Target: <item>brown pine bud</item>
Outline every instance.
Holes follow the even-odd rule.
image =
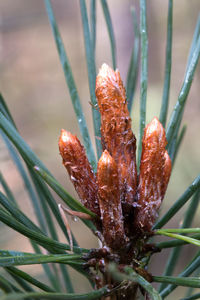
[[[96,96],[98,100],[99,109],[101,114],[101,126],[102,144],[103,150],[108,150],[108,151],[114,159],[117,164],[118,168],[120,187],[120,197],[121,201],[132,205],[136,191],[137,181],[136,158],[136,140],[131,128],[131,119],[128,112],[125,91],[118,69],[114,72],[110,67],[103,63],[96,80]]]
[[[117,166],[114,160],[108,152],[109,151],[105,150],[102,155],[98,163],[97,173],[98,187],[98,193],[99,203],[103,228],[103,235],[107,246],[111,248],[116,250],[121,249],[124,245],[126,240],[124,230],[122,211],[120,200],[119,189],[119,184]]]
[[[91,166],[87,158],[84,148],[81,144],[77,137],[66,131],[62,129],[61,134],[59,140],[59,149],[63,160],[63,164],[67,170],[71,180],[76,190],[83,205],[94,213],[100,216],[100,211],[98,202],[97,193],[98,188],[97,186],[96,177],[92,170]]]
[[[171,161],[167,152],[165,148],[167,144],[167,142],[164,128],[156,117],[145,127],[142,144],[142,151],[140,169],[139,183],[138,188],[138,206],[136,209],[135,220],[135,224],[140,230],[150,232],[153,225],[157,217],[158,211],[165,193],[169,179],[171,171]]]

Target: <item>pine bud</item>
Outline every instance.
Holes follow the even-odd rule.
[[[71,180],[81,201],[83,205],[94,213],[100,216],[99,203],[98,205],[97,192],[98,188],[97,186],[96,177],[87,158],[84,148],[81,144],[77,137],[66,131],[62,129],[61,134],[59,140],[59,149],[63,160],[63,164],[67,170]]]
[[[118,70],[114,71],[105,64],[103,64],[96,79],[96,96],[98,100],[99,109],[101,114],[101,126],[102,144],[103,150],[108,150],[108,151],[115,161],[117,165],[119,176],[119,189],[121,202],[132,205],[133,204],[136,191],[137,182],[136,159],[136,140],[131,128],[131,119],[128,111],[125,90]]]
[[[138,188],[138,201],[135,216],[135,226],[141,230],[144,231],[150,232],[153,225],[157,217],[158,211],[165,193],[169,179],[171,171],[171,161],[165,148],[167,144],[167,142],[164,128],[156,117],[145,127],[142,144],[142,151],[140,169],[139,183]]]
[[[99,203],[103,228],[103,235],[107,246],[108,246],[112,249],[119,249],[123,247],[126,241],[123,222],[122,209],[120,201],[119,188],[119,182],[118,175],[117,166],[114,160],[107,150],[105,150],[102,155],[98,163],[97,173],[98,187],[98,193]]]

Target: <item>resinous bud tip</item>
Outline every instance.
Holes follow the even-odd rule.
[[[106,149],[102,154],[99,160],[99,166],[107,166],[111,165],[114,161],[112,157]]]
[[[61,134],[60,138],[62,142],[66,143],[70,141],[72,134],[63,129],[61,130]]]
[[[112,68],[111,68],[105,63],[104,62],[99,70],[98,76],[103,78],[107,78],[107,76],[109,76],[111,74],[115,73]]]
[[[161,146],[159,147],[166,147],[167,143],[166,137],[165,130],[160,122],[157,117],[154,117],[152,121],[147,125],[144,131],[143,142],[144,145],[145,143],[147,147],[150,146],[151,146],[152,149],[156,144],[159,145]]]
[[[110,86],[117,84],[115,83],[119,80],[118,76],[119,77],[118,71],[115,72],[113,69],[106,64],[104,63],[99,70],[99,72],[96,79],[96,90],[103,87],[107,89]]]
[[[160,137],[161,138],[162,138],[164,134],[165,136],[165,131],[162,125],[158,119],[157,117],[154,117],[150,123],[146,126],[146,134],[147,136],[156,135]]]
[[[75,137],[76,136],[74,136],[69,132],[63,129],[62,128],[61,133],[59,140],[59,146],[63,145],[61,144],[66,144],[64,145],[74,143]]]

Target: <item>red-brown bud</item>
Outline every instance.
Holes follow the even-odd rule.
[[[103,150],[107,150],[114,159],[117,165],[119,175],[120,197],[121,201],[132,205],[136,191],[137,182],[136,159],[136,140],[131,128],[131,118],[130,118],[127,106],[125,90],[118,70],[114,71],[107,65],[103,63],[96,80],[96,95],[101,115],[101,126],[102,144]]]
[[[97,193],[98,188],[97,186],[96,177],[92,170],[91,166],[87,158],[84,148],[81,144],[77,137],[66,131],[62,129],[61,131],[61,135],[59,139],[59,149],[63,160],[63,164],[67,170],[71,180],[76,190],[83,205],[94,213],[100,216],[100,211],[98,202]]]
[[[119,184],[117,166],[114,160],[108,152],[109,151],[105,150],[102,155],[98,163],[97,173],[98,187],[98,193],[99,203],[103,228],[103,235],[107,246],[108,246],[112,249],[118,250],[124,246],[126,239],[124,231],[123,218],[122,213],[122,209],[120,201],[119,188]]]
[[[142,151],[140,169],[139,183],[138,188],[138,206],[136,210],[135,219],[135,224],[140,230],[150,232],[153,225],[157,217],[158,211],[165,193],[169,179],[171,171],[171,161],[167,152],[165,148],[167,144],[167,142],[164,128],[156,117],[145,127],[142,144]]]

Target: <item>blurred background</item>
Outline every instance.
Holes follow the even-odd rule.
[[[1,17],[0,22],[0,78],[0,85],[1,91],[13,116],[21,135],[55,176],[72,195],[77,197],[62,164],[58,149],[58,140],[61,128],[68,130],[80,137],[80,134],[54,41],[46,13],[43,1],[25,0],[0,0]],[[199,150],[200,146],[199,131],[199,116],[200,108],[199,95],[200,69],[198,65],[184,115],[184,122],[188,127],[170,182],[161,213],[165,211],[176,200],[199,173]],[[79,1],[53,0],[52,4],[71,65],[92,138],[94,143],[89,91]],[[149,76],[147,102],[148,110],[147,117],[148,121],[159,114],[163,88],[165,57],[167,10],[168,0],[147,0],[149,45]],[[183,81],[187,58],[200,7],[200,0],[175,0],[174,4],[173,23],[173,46],[172,69],[169,116],[176,101]],[[139,20],[139,0],[132,1],[108,0],[113,24],[117,48],[117,66],[121,73],[122,78],[125,83],[133,44],[133,28],[130,7],[134,4]],[[19,202],[20,207],[34,220],[34,213],[19,175],[12,162],[2,141],[0,147],[0,157],[1,169],[11,188]],[[96,55],[97,71],[103,62],[112,65],[108,35],[100,1],[97,1],[97,34]],[[27,239],[0,223],[0,248],[25,251],[33,251]],[[81,247],[98,247],[97,241],[81,223],[71,221],[71,227]],[[151,269],[154,275],[162,274],[168,251],[164,250],[161,254],[155,255],[152,259]],[[132,127],[137,137],[138,130],[139,86],[138,84],[132,112]],[[182,270],[196,250],[191,247],[185,247],[180,259],[176,274]],[[186,205],[167,227],[173,227],[178,225],[188,205]],[[43,280],[39,266],[28,267],[24,269],[36,275]],[[80,278],[77,292],[85,292],[88,288],[86,282]],[[179,299],[185,289],[179,289],[166,299]],[[193,226],[199,226],[197,213]],[[60,235],[60,241],[65,242],[64,236]],[[79,278],[76,273],[72,272],[75,278]]]

